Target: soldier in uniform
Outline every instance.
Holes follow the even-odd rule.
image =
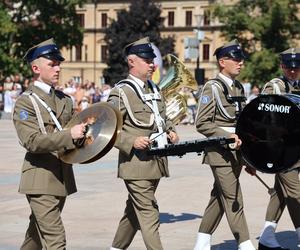
[[[194,250],[209,250],[211,246],[211,236],[219,224],[225,211],[227,220],[238,245],[238,250],[253,250],[255,249],[250,239],[247,225],[244,213],[242,194],[239,181],[239,178],[242,167],[241,155],[238,149],[242,143],[235,131],[237,117],[242,108],[245,104],[246,98],[244,97],[242,85],[235,79],[240,73],[244,60],[244,54],[236,39],[216,49],[215,53],[220,71],[216,78],[209,80],[204,86],[199,101],[199,105],[196,120],[196,127],[198,132],[208,137],[215,136],[224,136],[234,138],[236,142],[230,147],[236,151],[224,146],[209,148],[205,149],[204,163],[209,164],[215,179],[210,199],[203,216],[200,226]]]
[[[61,213],[65,202],[66,196],[76,192],[76,186],[72,166],[61,161],[58,157],[58,151],[73,149],[75,146],[72,141],[83,137],[85,127],[84,124],[76,125],[70,129],[62,130],[62,127],[71,119],[73,112],[71,98],[62,92],[58,91],[53,88],[59,81],[60,64],[64,59],[52,38],[29,49],[26,54],[25,58],[29,65],[33,74],[34,81],[32,85],[17,99],[13,116],[13,121],[20,141],[26,152],[22,169],[19,192],[25,194],[30,206],[31,212],[29,226],[26,233],[24,242],[21,247],[22,250],[61,249],[66,249],[66,241],[65,232],[61,217]]]
[[[270,201],[267,209],[264,227],[259,240],[259,250],[282,250],[288,248],[282,248],[276,239],[275,234],[276,227],[286,205],[297,233],[299,242],[300,244],[300,185],[298,173],[298,169],[292,167],[292,170],[275,174],[275,182],[274,186],[275,192],[271,194]],[[300,90],[300,83],[299,79],[300,73],[300,48],[292,48],[280,53],[281,62],[281,67],[283,74],[281,77],[273,79],[264,85],[263,93],[270,94],[281,94],[290,93],[294,91]]]
[[[130,44],[125,47],[125,52],[129,70],[129,76],[115,85],[108,98],[108,102],[118,107],[122,114],[123,118],[123,124],[120,136],[115,145],[119,149],[118,176],[123,179],[128,192],[128,197],[123,217],[121,219],[112,244],[111,250],[127,249],[132,241],[138,229],[140,229],[147,249],[156,250],[163,249],[159,234],[159,212],[155,194],[160,178],[169,176],[167,161],[166,157],[148,156],[147,153],[148,147],[154,142],[158,145],[163,145],[167,142],[167,138],[173,143],[177,142],[178,138],[173,126],[170,121],[166,119],[165,106],[163,98],[160,94],[159,90],[152,81],[149,80],[154,70],[154,65],[153,60],[156,56],[151,45],[147,37]]]

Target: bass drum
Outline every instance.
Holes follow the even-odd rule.
[[[290,169],[299,159],[300,145],[300,96],[292,94],[284,95],[261,95],[253,100],[243,109],[237,122],[236,132],[242,141],[241,152],[246,163],[262,172],[269,173],[276,173]]]

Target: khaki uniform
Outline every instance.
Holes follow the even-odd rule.
[[[63,207],[64,201],[66,196],[77,191],[72,166],[61,161],[58,157],[57,152],[61,150],[73,149],[75,147],[69,130],[54,132],[56,127],[50,115],[42,105],[37,101],[47,134],[42,133],[39,126],[36,113],[32,103],[28,95],[34,93],[38,95],[54,112],[63,128],[72,116],[72,99],[57,90],[51,97],[38,87],[31,85],[27,91],[18,98],[15,107],[13,117],[14,124],[21,144],[27,150],[23,164],[19,192],[26,195],[32,210],[29,227],[27,231],[25,240],[21,249],[41,249],[41,244],[48,249],[64,249],[65,241],[64,229],[60,217],[60,213]],[[39,218],[50,223],[35,223]],[[47,207],[52,213],[46,213],[45,208]],[[56,231],[53,231],[53,223],[56,223],[55,227]]]
[[[124,100],[120,95],[120,89],[115,86],[112,90],[107,101],[119,108],[123,117],[123,127],[120,136],[115,145],[119,149],[118,172],[118,177],[123,178],[129,194],[123,217],[120,222],[112,246],[119,249],[126,249],[130,244],[137,230],[140,229],[147,249],[162,249],[161,243],[158,230],[159,226],[159,215],[158,206],[154,195],[160,178],[169,176],[169,172],[166,157],[147,156],[146,150],[138,150],[133,148],[135,139],[139,136],[143,136],[148,137],[157,130],[156,124],[145,127],[139,126],[132,121],[124,104]],[[121,88],[127,96],[132,113],[137,120],[145,124],[149,123],[152,112],[150,108],[143,102],[133,89],[126,85]],[[162,118],[166,120],[165,107],[163,100],[157,101],[159,111]],[[166,129],[174,130],[172,124],[168,121],[166,121]],[[133,80],[129,75],[128,79]],[[146,93],[145,88],[142,93]]]
[[[278,223],[279,220],[284,210],[286,205],[295,228],[300,227],[300,188],[299,175],[298,169],[294,169],[300,166],[299,160],[295,165],[291,171],[282,172],[275,174],[275,182],[274,186],[275,192],[271,194],[270,201],[268,205],[266,216],[266,221],[274,222]],[[263,91],[263,93],[272,94],[279,94],[276,90],[280,89],[280,93],[284,94],[288,91],[289,93],[294,90],[298,90],[290,84],[279,78],[276,78],[265,84]],[[286,83],[289,86],[286,89]]]
[[[249,240],[249,234],[247,225],[243,210],[243,202],[239,179],[240,174],[242,167],[242,159],[239,151],[231,151],[226,147],[218,146],[205,149],[204,162],[211,167],[215,180],[211,194],[211,198],[205,211],[199,228],[199,232],[211,235],[217,227],[225,211],[229,225],[234,236],[238,243]],[[227,101],[222,84],[214,80],[210,80],[204,85],[202,94],[199,100],[199,105],[196,120],[196,127],[198,132],[208,137],[215,136],[224,136],[229,137],[232,132],[229,132],[229,128],[236,127],[236,122],[235,115],[236,109],[235,104]],[[242,90],[233,85],[232,89],[218,74],[217,79],[223,82],[227,88],[229,96],[242,96]],[[226,118],[217,106],[217,97],[213,90],[214,89],[218,90],[218,95],[223,106],[227,113],[232,119]]]

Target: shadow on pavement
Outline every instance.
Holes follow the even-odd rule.
[[[298,242],[296,232],[294,231],[281,231],[276,233],[276,238],[278,242],[279,242],[282,247],[288,248],[292,250],[299,250],[300,248],[297,247]],[[259,240],[259,237],[255,238],[258,240]]]
[[[203,217],[196,214],[184,213],[183,213],[179,215],[175,215],[168,213],[160,213],[160,224],[167,223],[172,223],[180,221],[185,221],[192,220],[200,218],[202,218]]]
[[[224,242],[220,244],[214,245],[212,246],[211,250],[236,250],[237,248],[237,244],[235,240],[224,240]]]
[[[284,232],[280,232],[276,233],[276,237],[278,241],[281,245],[283,247],[288,248],[292,250],[297,250],[300,248],[297,248],[297,237],[295,231],[282,231]],[[224,240],[224,243],[219,244],[215,245],[212,246],[211,250],[236,250],[238,246],[235,240]],[[260,237],[255,238],[258,240],[259,238]]]

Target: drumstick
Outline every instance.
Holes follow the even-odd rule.
[[[262,177],[259,177],[256,173],[254,174],[259,181],[268,189],[268,192],[271,196],[275,191],[275,189],[268,186],[261,178]]]
[[[155,139],[161,135],[165,133],[167,133],[168,135],[169,131],[163,131],[163,132],[157,135],[153,138],[151,140],[152,143],[154,140]]]

